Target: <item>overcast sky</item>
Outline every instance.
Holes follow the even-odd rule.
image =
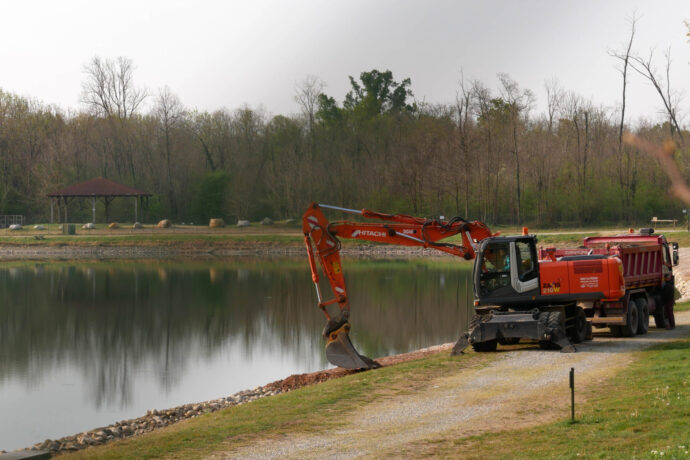
[[[263,108],[271,114],[288,114],[300,111],[293,98],[295,85],[311,73],[326,82],[325,92],[341,102],[349,87],[348,76],[372,69],[391,70],[398,81],[409,76],[417,100],[446,103],[454,100],[461,69],[467,79],[478,79],[497,89],[496,73],[503,72],[537,95],[539,111],[544,108],[544,81],[555,76],[564,88],[578,93],[596,103],[613,107],[620,102],[621,82],[615,60],[606,54],[609,49],[622,49],[630,34],[629,20],[635,11],[639,19],[634,49],[646,56],[654,46],[661,67],[664,50],[670,46],[673,59],[671,79],[673,89],[686,90],[690,84],[690,49],[683,20],[690,19],[690,0],[651,1],[479,1],[201,1],[38,1],[0,0],[0,88],[65,108],[78,108],[84,65],[95,56],[110,58],[126,55],[136,64],[135,83],[154,92],[167,84],[188,107],[202,109],[237,108],[244,104]],[[629,113],[635,117],[658,118],[659,98],[641,77],[633,76],[629,89]],[[690,114],[690,94],[680,108]]]

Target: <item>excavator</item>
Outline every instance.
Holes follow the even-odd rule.
[[[522,235],[502,237],[482,222],[456,217],[447,220],[422,218],[401,214],[386,214],[365,209],[357,210],[322,204],[312,203],[303,215],[303,233],[318,304],[327,320],[323,333],[326,344],[326,357],[331,364],[350,369],[369,369],[380,367],[377,362],[357,352],[350,340],[350,308],[340,255],[340,237],[372,242],[434,249],[467,260],[474,260],[473,281],[475,314],[470,323],[469,331],[461,336],[452,352],[457,354],[470,345],[477,351],[494,351],[498,343],[506,345],[517,343],[521,339],[537,340],[541,348],[575,352],[574,344],[591,338],[591,326],[582,304],[603,309],[618,306],[625,293],[622,262],[618,257],[586,254],[538,261],[536,236],[528,234],[525,227]],[[339,211],[377,222],[343,221],[329,221],[322,210]],[[333,297],[325,300],[320,288],[316,258],[329,282]],[[460,240],[457,244],[441,241],[457,235]],[[328,309],[336,303],[338,310],[331,314]]]

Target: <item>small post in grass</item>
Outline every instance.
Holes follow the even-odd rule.
[[[574,368],[572,368],[571,367],[569,376],[570,378],[571,400],[571,421],[574,422],[575,420],[575,403],[574,392],[575,388],[574,373]]]

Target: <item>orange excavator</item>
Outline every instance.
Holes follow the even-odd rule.
[[[348,238],[406,246],[431,248],[470,260],[475,257],[475,249],[479,241],[495,235],[486,225],[478,221],[470,222],[458,217],[445,221],[427,219],[398,214],[394,215],[381,213],[368,210],[356,210],[321,204],[312,203],[303,216],[303,231],[313,280],[316,290],[318,305],[328,319],[322,334],[326,340],[326,357],[332,364],[345,368],[376,368],[378,364],[355,350],[349,338],[350,322],[349,324],[350,307],[340,257],[340,242],[338,238]],[[324,215],[322,209],[329,209],[357,215],[370,219],[376,219],[384,222],[353,222],[343,221],[329,222]],[[329,282],[334,298],[324,301],[319,284],[319,277],[315,261],[315,253]],[[462,240],[460,245],[438,242],[455,235],[460,235]],[[339,309],[336,315],[330,315],[327,306],[337,304]]]
[[[553,248],[537,252],[537,239],[524,229],[522,235],[504,237],[492,232],[484,223],[456,217],[447,220],[419,218],[400,214],[390,214],[312,203],[303,216],[303,231],[319,307],[328,319],[323,331],[326,342],[326,357],[333,365],[354,369],[378,368],[378,363],[358,353],[349,339],[350,309],[340,256],[340,237],[374,242],[435,249],[468,260],[474,259],[473,280],[475,314],[470,323],[468,332],[462,335],[452,351],[457,354],[470,345],[477,351],[494,351],[498,344],[507,345],[526,339],[537,341],[541,348],[575,352],[573,344],[591,339],[592,327],[609,327],[615,335],[631,336],[647,333],[650,315],[654,316],[657,327],[671,327],[673,303],[673,265],[677,264],[677,244],[667,242],[663,235],[652,235],[653,229],[606,238],[604,242],[587,239],[582,249],[560,251]],[[323,208],[361,216],[379,222],[328,221],[322,212]],[[329,282],[334,297],[325,301],[320,290],[316,257]],[[440,241],[458,235],[459,245]],[[338,305],[338,312],[331,315],[327,307]]]

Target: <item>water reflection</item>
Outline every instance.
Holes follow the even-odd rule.
[[[305,372],[327,367],[320,332],[325,319],[318,309],[309,271],[304,261],[253,259],[210,264],[115,263],[18,265],[0,269],[0,371],[0,449],[10,449],[143,414],[150,407],[162,408],[224,395],[297,372]],[[362,353],[376,357],[455,340],[467,322],[469,264],[392,261],[346,261],[352,309],[353,341]],[[34,430],[24,430],[6,416],[14,409],[10,401],[43,402],[36,410],[18,417]],[[50,420],[46,413],[55,413],[60,423],[40,428],[41,420]],[[64,423],[70,410],[75,412],[74,423]]]

